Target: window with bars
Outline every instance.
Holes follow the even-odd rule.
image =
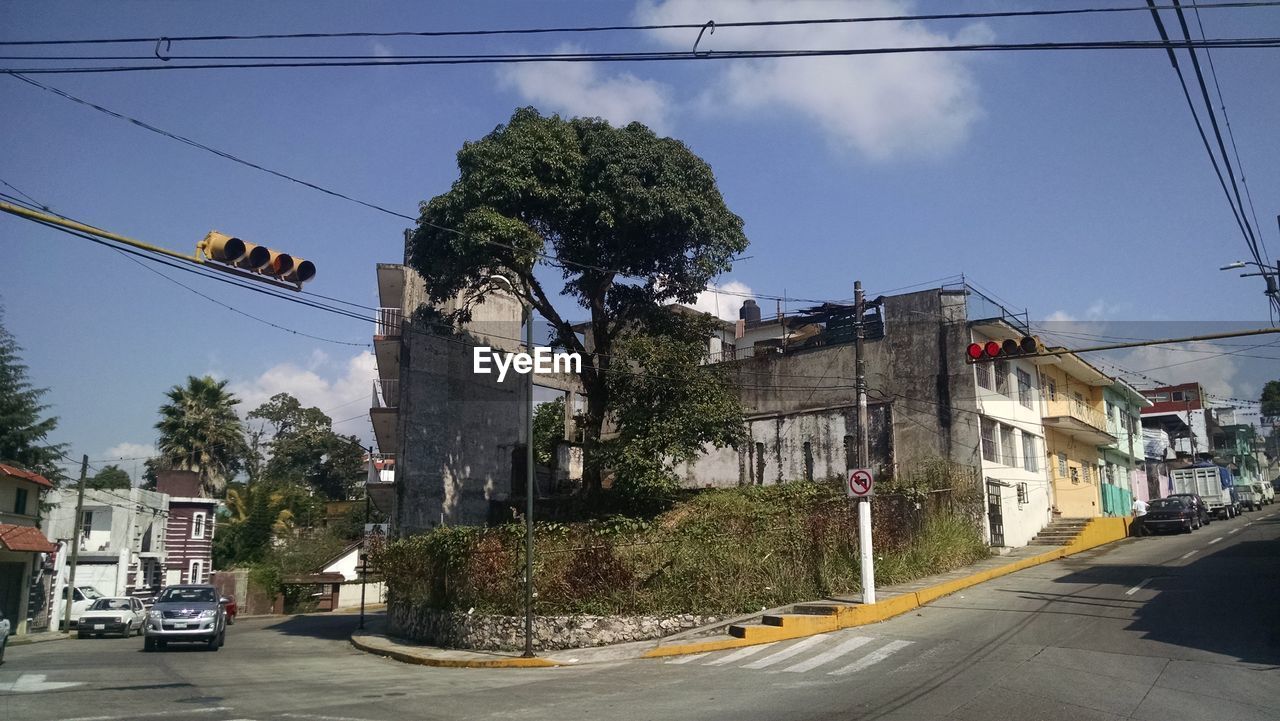
[[[980,418],[980,433],[983,459],[992,462],[999,462],[996,441],[996,423],[986,418]]]
[[[1007,361],[1003,360],[998,360],[994,362],[995,386],[995,391],[1003,395],[1009,395],[1009,365]]]
[[[1067,454],[1060,452],[1057,454],[1058,468],[1058,475],[1061,477],[1067,477],[1068,473],[1068,467]]]
[[[1030,374],[1023,369],[1017,367],[1016,371],[1018,390],[1018,397],[1020,404],[1027,408],[1033,408],[1032,378]]]
[[[1038,459],[1040,454],[1038,437],[1023,432],[1022,440],[1023,442],[1023,466],[1025,470],[1033,472],[1038,471]]]
[[[988,363],[979,363],[974,366],[978,386],[987,390],[993,390],[992,369],[992,364]]]
[[[1011,426],[1001,424],[1000,431],[1001,457],[1004,465],[1013,466],[1019,465],[1017,455],[1017,444],[1015,434],[1015,429]]]

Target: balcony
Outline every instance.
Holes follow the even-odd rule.
[[[378,309],[375,324],[375,338],[397,338],[401,337],[402,309],[395,307],[382,307]]]
[[[370,415],[378,448],[385,454],[394,454],[397,450],[397,431],[399,412],[399,379],[381,379],[373,381]]]
[[[379,375],[390,378],[399,377],[403,313],[400,308],[384,307],[378,309],[375,323],[374,350]]]
[[[1107,422],[1104,414],[1080,400],[1069,398],[1059,398],[1055,400],[1047,400],[1044,405],[1043,426],[1058,431],[1078,440],[1097,446],[1115,444],[1119,439],[1107,432]]]

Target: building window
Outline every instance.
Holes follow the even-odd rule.
[[[1080,469],[1074,466],[1069,468],[1070,474],[1070,479],[1073,484],[1080,484]]]
[[[206,518],[206,514],[202,512],[193,513],[192,520],[192,539],[204,539],[206,530],[205,526]]]
[[[1037,437],[1023,432],[1022,438],[1023,442],[1023,466],[1025,470],[1033,472],[1038,471],[1038,460],[1039,454],[1038,441]]]
[[[1019,367],[1016,371],[1018,387],[1018,398],[1020,403],[1027,408],[1033,408],[1032,386],[1031,384],[1032,380],[1030,374]]]
[[[1026,482],[1020,482],[1016,484],[1017,497],[1017,501],[1020,506],[1029,502],[1028,485]]]
[[[995,437],[996,433],[996,423],[986,418],[980,418],[980,429],[982,452],[983,459],[992,462],[999,462]]]
[[[1108,463],[1106,466],[1106,482],[1115,485],[1116,483],[1116,468],[1114,464]]]
[[[1009,466],[1018,466],[1017,453],[1017,445],[1015,437],[1015,429],[1007,425],[1001,425],[1000,429],[1001,435],[1001,454],[1003,464]]]
[[[81,533],[82,537],[88,537],[93,525],[93,511],[82,511],[81,522]]]
[[[1056,383],[1052,380],[1047,380],[1047,393],[1049,401],[1056,401],[1057,397],[1056,390]]]
[[[1058,475],[1065,478],[1068,474],[1068,465],[1066,453],[1061,452],[1057,454],[1058,468]]]
[[[192,559],[189,564],[188,583],[195,584],[199,584],[204,582],[204,577],[205,563],[203,559]]]
[[[805,481],[812,481],[814,477],[814,462],[811,444],[809,441],[804,441],[803,446],[804,475]]]
[[[994,362],[995,384],[995,391],[1003,395],[1009,395],[1009,365],[1007,361],[1003,360],[998,360]]]
[[[26,515],[28,492],[27,488],[17,488],[15,493],[14,514],[21,515]]]
[[[975,365],[975,372],[977,380],[977,384],[982,388],[989,390],[993,390],[992,373],[992,364],[988,363],[979,363]]]

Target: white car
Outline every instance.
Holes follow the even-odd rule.
[[[81,615],[77,626],[79,638],[85,638],[91,635],[100,636],[108,634],[118,634],[125,638],[135,634],[141,635],[146,616],[146,612],[143,605],[138,599],[130,597],[109,597],[98,599],[86,610]]]
[[[72,628],[76,625],[81,614],[97,600],[105,597],[102,593],[92,586],[79,586],[73,589],[63,588],[63,599],[65,604],[69,591],[75,591],[72,597],[70,621]]]
[[[7,641],[11,628],[9,620],[0,613],[0,664],[4,662],[5,649],[7,645]]]

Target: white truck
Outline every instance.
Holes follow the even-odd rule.
[[[1172,470],[1169,475],[1175,494],[1197,494],[1203,499],[1210,513],[1217,515],[1221,519],[1228,519],[1237,515],[1231,489],[1230,471],[1215,465],[1203,465]],[[1227,475],[1225,482],[1229,485],[1224,489],[1224,470]]]

